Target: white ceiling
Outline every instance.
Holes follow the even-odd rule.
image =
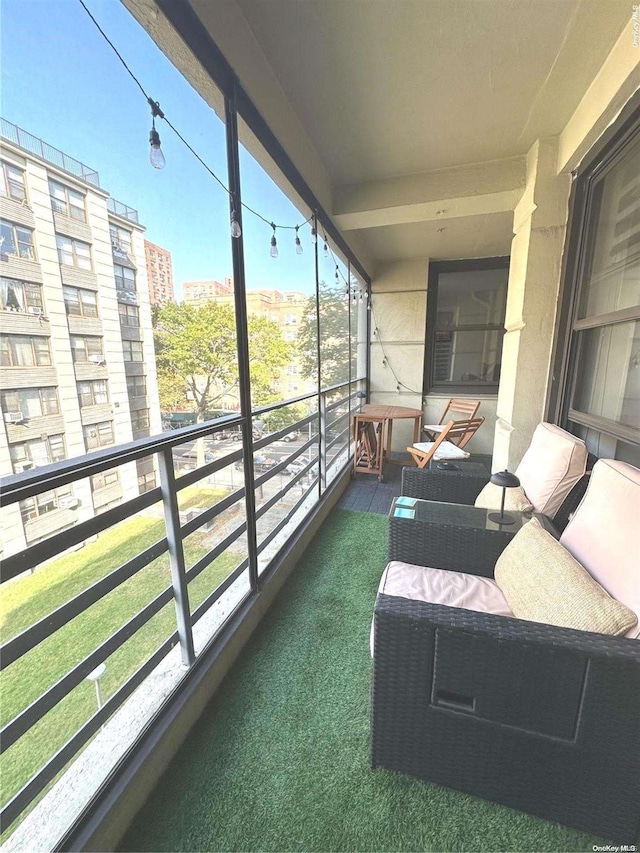
[[[525,153],[535,139],[555,135],[563,128],[630,16],[630,0],[328,0],[237,0],[267,59],[336,185],[485,161]]]
[[[327,173],[336,198],[349,185],[523,156],[536,140],[560,134],[630,17],[630,0],[234,0]],[[413,258],[455,258],[508,254],[512,235],[513,213],[487,210],[444,222],[418,221],[359,228],[352,233],[373,262]],[[215,38],[217,23],[214,0],[191,0]],[[480,192],[471,184],[468,195]]]

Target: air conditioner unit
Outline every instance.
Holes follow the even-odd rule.
[[[28,461],[23,462],[14,464],[15,473],[21,473],[25,471],[30,470],[36,467],[35,463]]]
[[[104,356],[102,355],[93,355],[89,356],[89,361],[96,364],[100,365],[104,365],[106,364],[106,360]]]
[[[41,317],[45,314],[42,308],[38,307],[28,307],[27,311],[30,314]]]
[[[72,495],[64,495],[59,498],[56,503],[57,507],[61,509],[75,509],[79,506],[79,500]]]
[[[4,412],[4,418],[5,422],[14,424],[21,423],[25,420],[25,418],[22,412]]]

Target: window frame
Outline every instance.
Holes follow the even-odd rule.
[[[143,341],[135,341],[123,340],[122,344],[123,348],[123,358],[126,363],[144,363],[144,356]],[[140,358],[134,358],[133,355],[134,345],[140,349]]]
[[[139,399],[147,396],[146,376],[143,374],[135,374],[126,377],[127,391],[129,399]],[[135,386],[142,383],[143,389],[143,393],[140,394],[132,393],[132,390],[135,391]]]
[[[11,255],[34,263],[37,259],[34,240],[34,230],[18,223],[11,222],[10,220],[2,218],[0,221],[0,225],[11,228],[12,234],[13,247],[14,251],[7,251],[2,245],[0,252],[2,256],[6,256]],[[18,240],[18,231],[21,231],[29,235],[29,242],[27,243],[23,240]],[[26,246],[28,250],[27,255],[23,255],[20,248]]]
[[[53,363],[50,342],[49,338],[45,336],[21,335],[11,335],[3,334],[0,338],[0,366],[7,367],[27,368],[32,367],[51,367]],[[30,364],[23,364],[15,363],[15,358],[13,346],[16,339],[24,339],[28,341],[31,349],[33,359]],[[48,360],[44,361],[39,361],[39,353],[43,352],[44,348],[39,349],[34,342],[37,341],[46,341],[46,347],[48,355]],[[5,363],[4,356],[5,350],[8,356],[7,363]]]
[[[561,284],[545,412],[545,419],[558,424],[574,434],[580,429],[589,429],[634,446],[640,445],[640,430],[604,417],[582,412],[571,407],[580,364],[580,332],[591,328],[608,329],[619,323],[640,320],[640,306],[578,319],[578,315],[585,281],[585,264],[597,224],[597,211],[593,217],[595,193],[602,179],[640,138],[640,92],[623,109],[617,122],[603,134],[591,151],[591,155],[576,170],[569,203],[568,230],[562,265]]]
[[[83,439],[85,444],[85,448],[87,453],[106,447],[115,445],[115,433],[112,419],[83,426]],[[88,435],[88,430],[96,429],[96,442],[95,446],[89,446]],[[104,435],[107,431],[105,427],[109,430],[109,440],[104,442]]]
[[[92,249],[91,244],[81,240],[56,233],[55,235],[56,241],[56,246],[59,264],[63,266],[86,271],[93,271],[93,266]],[[71,253],[73,264],[66,263],[63,256],[64,249],[60,246],[60,241],[68,241],[71,246]],[[77,250],[79,245],[87,247],[88,262],[88,266],[84,266],[78,263],[79,256]]]
[[[2,173],[2,183],[0,183],[0,196],[12,199],[18,202],[28,204],[27,189],[25,179],[25,169],[21,168],[13,163],[5,160],[0,160],[0,170]],[[16,195],[11,192],[11,186],[17,182],[13,179],[10,179],[8,172],[9,169],[14,170],[20,174],[20,184],[22,191],[22,195]],[[6,188],[6,192],[2,191]]]
[[[140,321],[139,306],[124,302],[118,302],[119,321],[121,327],[132,328],[140,328]],[[136,322],[129,322],[133,318]],[[124,318],[127,322],[122,322]]]
[[[99,318],[98,299],[98,293],[88,288],[81,288],[70,285],[63,285],[63,299],[65,307],[65,312],[67,316],[91,318]],[[77,296],[77,303],[80,309],[77,313],[69,310],[69,302],[66,297],[69,291],[74,291]],[[87,298],[86,294],[90,294],[94,301],[95,313],[85,311],[85,300],[91,304]]]
[[[100,405],[109,405],[109,399],[108,383],[106,379],[91,379],[89,380],[81,380],[76,383],[79,406],[81,410],[88,407]],[[98,399],[97,386],[104,386],[104,393],[99,395],[105,399]],[[81,390],[81,386],[88,386],[87,390]],[[86,401],[87,397],[89,402],[83,402],[83,397]]]
[[[499,256],[487,258],[434,261],[429,263],[427,301],[423,379],[423,396],[450,396],[454,394],[481,394],[485,396],[498,396],[499,380],[492,382],[445,383],[432,381],[432,376],[435,365],[435,355],[436,333],[443,330],[437,329],[437,310],[439,277],[441,273],[490,270],[495,269],[509,269],[511,256]],[[461,327],[460,331],[501,331],[503,337],[505,331],[504,324],[506,309],[506,298],[502,324],[483,324]]]
[[[43,287],[41,283],[33,282],[23,279],[14,279],[7,276],[0,276],[0,284],[15,288],[21,288],[22,292],[23,309],[10,308],[6,306],[2,294],[2,287],[0,287],[0,310],[12,313],[30,314],[29,308],[39,308],[42,314],[45,314],[44,310]],[[34,293],[38,297],[34,300]]]
[[[104,361],[104,346],[102,337],[98,335],[70,335],[70,345],[73,363],[93,363],[90,356],[100,356]],[[76,354],[79,349],[75,345],[76,341],[83,341],[85,359],[80,359],[76,358]],[[99,341],[100,347],[100,352],[89,352],[90,348],[89,341]]]
[[[26,421],[34,417],[44,417],[60,415],[60,406],[57,386],[44,386],[37,388],[20,388],[4,390],[0,392],[0,407],[3,413],[21,413]],[[31,415],[22,408],[24,404],[20,396],[21,394],[37,392],[40,408],[40,414],[36,415]],[[48,402],[43,397],[43,392],[52,391],[53,393],[52,397],[55,403],[55,409],[50,411],[46,411],[46,407],[51,404],[51,396]],[[17,409],[7,405],[7,400],[10,395],[16,395]]]
[[[116,290],[127,293],[137,293],[136,280],[136,271],[132,268],[126,265],[114,263],[114,275]],[[128,280],[126,274],[123,272],[126,270],[132,275],[132,282]],[[132,287],[126,286],[124,284],[132,284]],[[122,269],[122,273],[118,272]]]
[[[61,214],[78,222],[87,223],[86,196],[78,190],[52,178],[48,178],[49,196],[53,213]],[[63,203],[52,193],[52,188],[58,188],[62,190],[64,194],[64,210],[57,209],[56,205],[60,205]],[[70,198],[77,197],[82,201],[81,205],[71,203]],[[74,209],[77,212],[81,210],[83,216],[78,216],[73,214]]]

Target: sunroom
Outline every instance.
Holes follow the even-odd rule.
[[[101,441],[107,412],[101,384],[121,382],[135,399],[151,399],[155,372],[136,370],[136,349],[153,346],[126,330],[149,304],[135,299],[131,246],[143,238],[135,210],[111,198],[101,226],[111,234],[122,352],[85,347],[85,358],[36,362],[39,370],[77,379],[84,447],[28,465],[42,419],[23,417],[23,398],[5,404],[0,460],[15,472],[2,480],[4,617],[2,660],[3,837],[8,850],[406,850],[587,849],[621,839],[600,837],[370,765],[369,632],[378,583],[387,562],[388,510],[402,490],[400,462],[408,465],[413,423],[397,420],[384,485],[364,473],[353,478],[353,418],[365,403],[420,410],[425,424],[437,422],[451,397],[477,400],[484,422],[466,448],[488,471],[516,470],[540,421],[555,424],[585,442],[590,456],[640,466],[640,25],[638,7],[621,0],[514,3],[506,0],[124,0],[118,9],[156,44],[136,61],[99,3],[87,3],[87,26],[105,56],[111,100],[119,88],[140,86],[140,112],[159,135],[166,167],[188,156],[224,184],[206,214],[225,240],[231,289],[224,292],[236,339],[231,371],[237,410],[170,431],[131,412],[130,442]],[[3,281],[42,282],[45,308],[37,313],[3,297],[3,334],[54,337],[56,322],[87,342],[98,335],[90,278],[102,262],[94,242],[92,268],[77,272],[88,225],[99,218],[87,200],[87,225],[74,214],[74,195],[54,196],[51,174],[83,193],[98,180],[5,121],[2,130],[3,156],[14,169],[31,157],[49,176],[54,226],[68,241],[19,255],[38,200],[3,191],[3,234],[17,246],[1,255]],[[251,301],[265,282],[260,310],[266,319],[281,311],[285,327],[303,326],[305,353],[279,377],[278,401],[265,403],[256,391],[269,365]],[[168,62],[211,110],[201,138],[186,138],[162,91],[148,90],[146,64]],[[277,305],[274,264],[287,282],[298,276],[305,307]],[[2,366],[6,377],[28,364],[8,343]],[[174,176],[167,185],[168,217],[174,194],[189,194],[189,185]],[[59,318],[47,265],[61,268]],[[80,291],[74,318],[61,288]],[[21,442],[28,464],[18,473],[14,448]]]

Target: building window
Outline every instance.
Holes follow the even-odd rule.
[[[44,314],[42,291],[41,285],[34,283],[2,277],[0,281],[0,306],[2,310],[40,315]]]
[[[298,373],[298,369],[297,365],[293,364],[289,364],[286,369],[286,373],[289,375],[297,375]]]
[[[114,264],[114,275],[117,290],[121,290],[130,293],[135,293],[136,289],[135,282],[135,271],[131,268],[116,264]]]
[[[19,473],[29,469],[65,459],[66,455],[64,439],[64,435],[52,435],[44,438],[36,439],[9,445],[9,449],[14,473]]]
[[[298,321],[297,314],[285,314],[285,325],[296,325]],[[274,315],[274,320],[278,321],[277,320],[277,315],[278,314]]]
[[[87,452],[103,447],[113,445],[115,441],[113,429],[113,425],[111,421],[107,421],[83,427],[83,433]]]
[[[119,303],[119,311],[120,325],[130,327],[140,327],[139,311],[138,307],[122,303]]]
[[[56,240],[59,262],[62,265],[69,266],[85,270],[92,270],[91,251],[90,245],[81,241],[56,234]]]
[[[100,490],[116,484],[119,482],[119,474],[117,470],[110,470],[91,476],[91,486],[92,492],[98,491]]]
[[[430,264],[428,289],[424,384],[424,391],[497,393],[500,375],[509,263],[509,258],[491,258],[487,259],[437,262]]]
[[[123,341],[123,354],[125,362],[143,362],[143,349],[142,342],[138,341]]]
[[[4,335],[0,339],[0,365],[17,367],[50,366],[52,363],[48,337],[37,337]]]
[[[128,230],[111,223],[110,222],[109,228],[111,244],[112,248],[115,253],[120,253],[126,255],[130,254],[132,250],[132,233]]]
[[[146,384],[146,380],[144,376],[128,376],[126,380],[127,384],[127,390],[129,398],[143,397],[147,395]]]
[[[152,459],[147,457],[136,461],[139,492],[141,494],[156,487],[156,478]]]
[[[2,257],[11,255],[19,257],[24,260],[35,261],[35,252],[33,242],[33,232],[29,229],[12,223],[5,220],[0,220],[0,252]]]
[[[73,363],[79,363],[90,362],[98,364],[104,364],[105,362],[101,337],[93,336],[75,336],[71,335],[70,339]]]
[[[85,198],[83,194],[69,187],[55,181],[49,179],[49,190],[52,208],[54,212],[68,216],[79,221],[86,222]]]
[[[77,502],[73,498],[73,494],[70,487],[62,487],[62,488],[41,493],[31,498],[20,501],[20,508],[23,523],[28,523],[49,512],[59,509],[75,509]]]
[[[103,380],[77,382],[77,388],[80,408],[84,408],[90,406],[105,404],[109,403],[107,386],[107,382]]]
[[[92,317],[94,318],[98,317],[97,299],[97,295],[94,291],[67,286],[63,286],[63,295],[65,307],[67,315],[74,316]]]
[[[640,118],[637,114],[622,121],[579,175],[574,185],[574,218],[570,224],[570,244],[577,248],[569,258],[561,319],[565,310],[565,349],[561,343],[556,349],[564,358],[564,364],[555,364],[554,375],[560,377],[557,417],[560,423],[584,438],[590,451],[596,455],[617,456],[639,465],[640,427]]]
[[[43,388],[17,389],[1,392],[1,403],[3,414],[14,414],[17,422],[17,416],[21,416],[25,420],[52,415],[56,415],[60,413],[57,391],[56,387],[47,387]]]
[[[0,172],[0,195],[14,199],[21,202],[26,200],[26,193],[24,179],[24,170],[2,160]]]
[[[289,382],[287,385],[287,391],[290,392],[297,392],[299,387],[297,383],[293,382]]]
[[[147,408],[131,412],[131,423],[133,431],[146,430],[150,429],[149,411]]]

